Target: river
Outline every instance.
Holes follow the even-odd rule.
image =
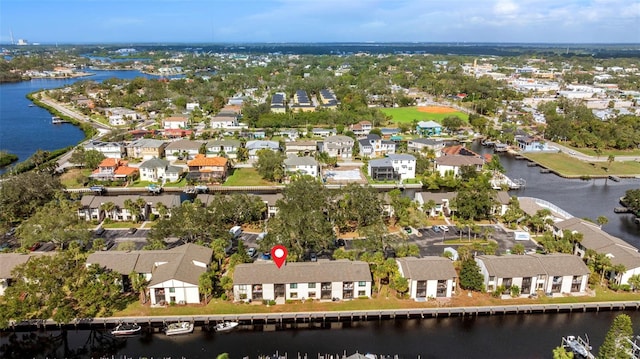
[[[64,79],[35,79],[14,83],[0,84],[0,149],[17,155],[20,161],[24,161],[38,150],[53,150],[75,145],[84,139],[84,133],[77,127],[71,124],[62,124],[52,125],[51,120],[51,114],[46,110],[37,106],[31,107],[32,102],[25,96],[29,93],[45,89],[59,88],[83,80],[90,80],[100,82],[110,78],[131,79],[137,77],[154,78],[158,76],[144,74],[138,71],[92,71],[94,75],[80,78]],[[0,174],[4,172],[6,169],[0,169]]]
[[[572,335],[587,336],[596,354],[614,317],[620,312],[507,315],[421,319],[402,319],[346,323],[333,329],[330,325],[311,329],[293,329],[277,328],[267,331],[246,326],[229,333],[214,333],[197,328],[191,335],[168,337],[160,333],[143,335],[127,338],[114,338],[104,330],[69,330],[65,341],[58,331],[6,334],[0,337],[0,356],[5,359],[16,358],[101,358],[214,358],[221,353],[229,353],[231,358],[256,357],[278,353],[293,358],[307,354],[309,359],[328,354],[373,353],[379,355],[396,355],[400,358],[550,358],[553,348],[560,345],[562,336]],[[634,325],[634,333],[640,333],[640,311],[628,311]]]

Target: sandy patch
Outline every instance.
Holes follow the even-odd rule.
[[[447,107],[435,106],[421,106],[417,108],[419,112],[432,113],[438,114],[449,113],[458,112],[458,111],[452,108]]]

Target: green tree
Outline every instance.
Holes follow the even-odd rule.
[[[613,155],[609,155],[607,159],[607,164],[608,162],[607,169],[607,173],[609,170],[611,165],[615,160],[615,156]]]
[[[135,292],[139,293],[139,296],[142,303],[145,304],[147,300],[146,293],[148,282],[143,274],[132,271],[129,275],[130,282],[132,287]]]
[[[268,181],[277,182],[281,181],[284,177],[284,155],[280,152],[275,152],[268,149],[262,149],[257,152],[258,159],[254,166],[262,177]]]
[[[640,289],[640,274],[634,274],[636,275],[632,275],[628,280],[628,283],[631,287],[634,292]]]
[[[633,331],[631,319],[627,314],[620,314],[615,317],[613,322],[598,353],[598,358],[603,359],[620,359],[633,358],[631,351],[631,341],[633,338]]]
[[[480,176],[462,184],[457,193],[456,197],[452,202],[454,208],[457,216],[466,219],[480,220],[490,217],[496,203],[491,186],[486,176]]]
[[[127,300],[121,295],[121,277],[118,273],[105,270],[95,265],[86,267],[84,256],[77,257],[72,251],[65,251],[49,256],[39,256],[32,258],[24,264],[17,266],[13,272],[14,283],[5,291],[4,302],[4,310],[0,311],[0,327],[6,328],[9,319],[20,321],[25,320],[50,318],[59,323],[68,323],[75,318],[87,318],[99,316],[109,316],[116,310],[124,309]]]
[[[607,224],[609,220],[608,219],[606,216],[598,216],[597,220],[596,218],[596,223],[601,227]]]
[[[63,187],[57,177],[53,177],[46,173],[31,171],[7,178],[2,183],[0,187],[0,222],[6,224],[16,223],[29,217],[39,208],[52,199]]]
[[[215,281],[216,274],[214,271],[208,270],[200,275],[198,285],[200,293],[204,296],[205,305],[208,304],[209,298],[213,293],[215,289],[214,285]]]
[[[23,247],[28,247],[37,242],[51,242],[60,247],[66,247],[68,243],[76,241],[83,244],[89,243],[90,235],[87,222],[79,219],[77,212],[77,205],[59,196],[57,198],[37,209],[35,214],[21,224],[17,231]]]
[[[470,258],[462,261],[460,273],[460,286],[464,289],[472,290],[481,292],[484,291],[484,279],[481,273],[478,265],[474,259]]]
[[[574,357],[573,352],[567,352],[565,348],[562,346],[560,346],[553,349],[553,359],[573,359]]]

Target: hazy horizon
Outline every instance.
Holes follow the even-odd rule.
[[[608,0],[480,0],[434,1],[416,0],[225,0],[214,1],[192,0],[63,0],[3,0],[0,4],[0,43],[7,44],[23,39],[30,43],[51,44],[149,44],[284,43],[459,43],[568,44],[640,44],[640,1]]]

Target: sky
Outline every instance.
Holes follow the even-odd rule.
[[[496,42],[541,43],[640,43],[640,0],[343,0],[0,0],[0,43],[11,43],[11,32],[15,41],[24,39],[31,43],[159,43],[282,42]]]

